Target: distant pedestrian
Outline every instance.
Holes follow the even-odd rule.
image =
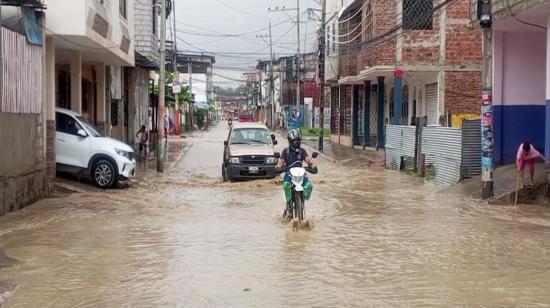
[[[170,116],[168,119],[169,119],[169,134],[173,135],[175,130],[175,125],[173,120]]]
[[[535,147],[528,142],[523,142],[520,146],[517,153],[517,164],[521,181],[521,187],[524,187],[524,171],[526,163],[529,167],[531,185],[534,185],[534,181],[535,161],[539,158],[543,159],[547,164],[548,162],[542,154],[535,149]]]
[[[166,140],[168,136],[169,126],[169,120],[168,115],[165,114],[164,119],[164,132],[165,138]]]
[[[141,160],[146,161],[147,157],[147,153],[149,144],[149,131],[148,131],[146,126],[142,125],[140,130],[136,133],[136,137],[139,138],[139,154],[138,159]],[[142,156],[142,151],[144,154],[144,156]]]

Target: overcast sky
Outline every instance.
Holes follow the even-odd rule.
[[[253,69],[258,59],[269,59],[269,47],[258,35],[267,35],[269,22],[272,22],[273,49],[275,56],[295,54],[297,47],[296,10],[296,0],[175,0],[178,44],[178,50],[202,52],[201,50],[211,52],[216,58],[216,63],[214,67],[214,80],[216,86],[235,86],[239,83],[226,78],[239,80],[243,79],[242,74],[245,70]],[[319,9],[321,7],[313,0],[300,0],[301,22],[300,26],[301,38],[301,50],[313,51],[316,43],[316,31],[319,25],[318,21],[308,18],[307,8]],[[295,10],[284,12],[268,12],[268,8],[283,7]],[[172,26],[166,31],[170,34]]]

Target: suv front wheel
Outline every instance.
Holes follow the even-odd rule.
[[[107,188],[112,186],[115,184],[117,175],[116,170],[113,164],[109,161],[105,159],[99,159],[94,165],[91,173],[93,181],[96,186],[100,188]]]

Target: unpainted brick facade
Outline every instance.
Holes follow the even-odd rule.
[[[409,30],[402,27],[403,0],[368,0],[364,0],[354,5],[354,9],[339,18],[345,20],[355,14],[356,10],[363,10],[360,15],[363,22],[361,42],[353,44],[345,44],[340,46],[340,77],[354,76],[369,67],[392,66],[405,69],[406,76],[417,71],[428,71],[443,74],[444,85],[442,84],[444,91],[442,104],[444,114],[479,113],[481,78],[481,31],[471,23],[471,0],[456,0],[440,7],[443,0],[433,0],[433,21],[431,29]],[[357,17],[340,26],[340,35],[346,34],[359,22]],[[340,37],[344,42],[346,37]]]

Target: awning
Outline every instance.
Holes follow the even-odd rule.
[[[38,45],[43,46],[43,36],[41,24],[39,18],[35,12],[35,9],[30,7],[21,7],[22,13],[22,17],[23,25],[27,39],[30,44]]]
[[[393,80],[395,70],[398,68],[404,71],[406,79],[413,79],[424,80],[427,82],[436,82],[439,71],[438,67],[424,67],[398,66],[400,67],[392,66],[376,66],[372,67],[369,67],[361,71],[358,75],[345,77],[338,80],[338,85],[347,85],[362,84],[366,81],[376,82],[378,77],[385,77],[386,82],[391,83]]]
[[[358,75],[345,77],[338,80],[338,85],[343,85],[364,84],[362,83],[367,80],[376,81],[377,77],[382,76],[387,78],[392,77],[395,70],[395,66],[376,66],[374,67],[370,67],[366,69],[361,71]]]

